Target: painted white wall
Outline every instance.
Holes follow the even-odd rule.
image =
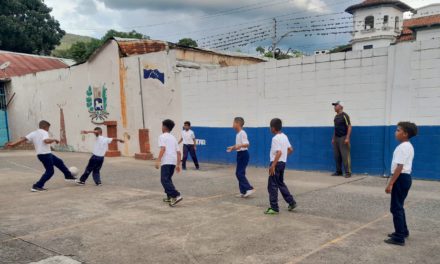
[[[193,121],[197,126],[218,127],[229,127],[234,116],[243,116],[247,122],[247,126],[254,127],[268,126],[269,121],[275,116],[284,120],[286,126],[297,126],[311,127],[332,125],[334,113],[330,102],[342,99],[346,110],[351,116],[354,126],[392,125],[402,120],[412,120],[421,125],[440,125],[440,74],[440,41],[427,41],[423,42],[404,43],[385,48],[307,57],[248,66],[223,68],[219,70],[209,70],[186,72],[180,74],[183,99],[183,118]]]
[[[440,27],[436,28],[434,28],[420,29],[416,31],[416,39],[419,41],[428,40],[439,39],[440,37]]]
[[[421,7],[417,9],[417,13],[412,16],[412,18],[416,18],[421,17],[435,15],[440,14],[440,3],[435,3],[437,4],[432,4],[425,6]]]

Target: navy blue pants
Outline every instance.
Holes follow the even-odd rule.
[[[64,174],[65,178],[70,178],[72,177],[71,173],[62,160],[56,156],[51,153],[47,154],[43,154],[37,155],[38,158],[42,163],[46,171],[45,172],[42,176],[39,181],[35,183],[35,187],[43,188],[46,182],[49,181],[54,174],[54,166],[56,167]]]
[[[172,177],[174,173],[176,166],[174,165],[162,165],[161,168],[161,182],[165,192],[169,198],[175,198],[179,196],[180,196],[180,194],[176,189],[172,181]]]
[[[284,199],[289,205],[293,203],[295,203],[295,201],[288,188],[285,184],[284,181],[284,173],[286,164],[283,162],[278,162],[275,169],[275,173],[273,176],[269,176],[268,181],[268,189],[269,195],[270,205],[273,210],[278,212],[279,211],[278,200],[278,190],[280,191]],[[271,162],[270,167],[272,164]]]
[[[184,144],[183,147],[183,152],[182,165],[182,169],[186,169],[186,162],[188,158],[188,151],[190,155],[196,167],[198,170],[199,166],[198,160],[196,154],[195,147],[194,145],[190,145]]]
[[[93,177],[95,184],[100,184],[101,182],[100,174],[100,170],[102,167],[104,161],[104,157],[100,157],[98,156],[92,155],[86,168],[83,174],[80,179],[81,182],[86,182],[86,181],[91,173],[93,172]]]
[[[236,177],[237,177],[239,184],[239,189],[241,194],[245,194],[248,190],[250,190],[254,189],[250,184],[247,178],[246,177],[246,169],[249,162],[249,153],[246,149],[246,151],[239,151],[237,152],[237,156]]]
[[[391,194],[391,206],[390,210],[393,216],[393,219],[395,231],[393,237],[393,239],[400,242],[404,242],[405,236],[409,235],[409,231],[407,227],[405,212],[404,207],[404,202],[407,196],[412,184],[412,180],[410,174],[400,174],[396,182],[394,183]]]

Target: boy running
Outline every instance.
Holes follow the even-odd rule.
[[[293,151],[292,147],[287,136],[282,131],[282,121],[277,118],[273,118],[270,123],[271,132],[274,134],[272,141],[270,153],[270,163],[268,183],[268,188],[270,204],[271,207],[266,210],[264,214],[274,215],[279,213],[278,198],[278,190],[280,191],[284,199],[288,204],[288,210],[291,211],[297,206],[296,202],[284,182],[284,171],[286,166],[287,158]]]
[[[191,123],[187,120],[184,124],[184,128],[182,132],[181,139],[179,140],[179,144],[183,142],[183,150],[182,169],[186,171],[186,163],[188,156],[188,152],[189,152],[197,170],[199,169],[199,165],[196,153],[196,141],[194,132],[191,129]]]
[[[175,170],[180,174],[180,167],[181,153],[176,138],[169,133],[174,129],[175,123],[171,120],[167,119],[162,122],[162,130],[163,134],[159,136],[159,144],[160,150],[158,158],[156,162],[156,168],[161,170],[161,182],[167,197],[162,200],[168,203],[172,208],[178,203],[183,200],[180,193],[176,189],[172,181],[172,177]]]
[[[93,172],[93,179],[97,187],[101,185],[100,170],[103,164],[105,155],[108,149],[108,145],[114,141],[117,141],[124,144],[124,141],[119,139],[114,138],[110,138],[102,136],[102,130],[100,127],[96,127],[93,131],[81,131],[81,134],[87,134],[92,133],[96,135],[96,140],[94,146],[93,153],[83,174],[77,182],[78,185],[84,185],[90,174]]]
[[[31,133],[26,136],[15,142],[6,144],[6,148],[12,148],[21,144],[28,142],[33,143],[38,158],[43,165],[45,169],[45,171],[38,182],[37,182],[32,186],[31,191],[34,192],[46,191],[47,189],[44,188],[45,183],[50,180],[54,173],[54,166],[58,168],[64,175],[66,181],[75,181],[76,179],[71,173],[62,160],[53,154],[52,154],[50,146],[53,143],[59,144],[59,140],[55,139],[51,139],[48,132],[50,127],[50,123],[44,120],[39,122],[39,129]]]
[[[400,143],[395,150],[393,154],[392,164],[391,167],[392,177],[385,191],[387,194],[391,194],[391,203],[390,210],[393,216],[393,220],[395,231],[387,236],[390,237],[385,241],[386,243],[403,246],[405,245],[405,238],[409,237],[409,231],[407,226],[404,205],[405,200],[411,187],[412,181],[411,175],[412,169],[412,164],[414,157],[414,149],[409,140],[413,137],[417,135],[418,131],[417,127],[414,123],[406,122],[401,122],[397,125],[397,129],[395,133],[396,138]]]
[[[249,151],[248,153],[249,141],[246,133],[243,129],[244,123],[244,119],[241,117],[236,117],[233,122],[233,129],[237,132],[236,139],[236,144],[227,148],[227,152],[237,151],[237,157],[236,176],[238,180],[240,193],[236,197],[246,198],[252,195],[255,191],[251,185],[246,177],[246,168],[249,162]]]

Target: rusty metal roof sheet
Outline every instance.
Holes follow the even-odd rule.
[[[113,38],[118,44],[121,54],[124,56],[140,55],[150,53],[163,51],[168,49],[168,43],[163,41],[152,40],[142,39],[133,39]]]
[[[0,70],[0,79],[7,79],[11,77],[24,75],[32,73],[57,69],[69,67],[63,61],[57,58],[44,56],[40,56],[27,54],[10,52],[6,51],[0,51],[0,65],[6,62],[10,62],[10,65],[4,70]]]

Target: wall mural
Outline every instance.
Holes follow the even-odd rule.
[[[165,84],[165,74],[159,70],[157,69],[150,69],[147,67],[143,69],[144,75],[144,79],[155,79],[159,80],[162,84]]]
[[[87,108],[90,115],[91,121],[94,124],[98,125],[102,125],[108,117],[109,113],[107,111],[107,89],[104,84],[101,88],[99,87],[95,87],[89,86],[86,93],[87,96],[86,99]]]

